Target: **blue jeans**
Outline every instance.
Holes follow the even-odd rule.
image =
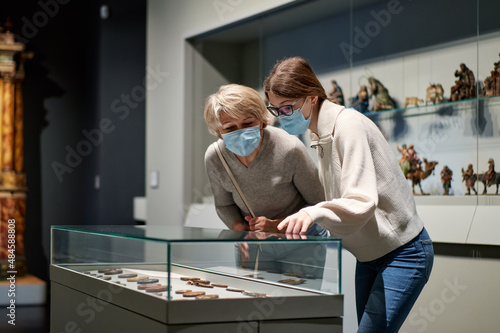
[[[356,287],[356,300],[358,323],[358,333],[383,333],[397,332],[404,322],[430,275],[433,266],[434,254],[432,242],[427,232],[424,228],[420,234],[411,241],[380,258],[367,262],[357,262],[355,279]]]

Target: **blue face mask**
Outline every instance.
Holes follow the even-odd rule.
[[[245,128],[227,133],[221,135],[223,139],[227,149],[228,149],[235,154],[241,156],[247,156],[251,154],[258,146],[260,142],[261,137],[260,132],[260,127],[258,124],[257,126]]]
[[[306,120],[302,114],[301,107],[293,111],[292,115],[288,116],[282,115],[278,116],[278,120],[283,129],[290,134],[295,135],[303,134],[308,128],[311,120],[311,116]]]

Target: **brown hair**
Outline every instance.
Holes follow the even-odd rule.
[[[220,114],[224,113],[233,118],[243,119],[249,115],[254,117],[263,123],[263,127],[270,123],[270,115],[262,98],[257,91],[249,87],[236,84],[228,84],[220,87],[218,91],[207,98],[205,103],[204,116],[206,122],[210,133],[216,136],[222,125],[220,121]]]
[[[271,92],[278,96],[288,98],[295,98],[311,96],[318,96],[318,101],[320,105],[327,97],[324,89],[315,74],[313,70],[306,60],[300,57],[291,57],[279,61],[273,68],[264,82],[264,91],[266,95],[266,98],[269,98],[268,93]]]

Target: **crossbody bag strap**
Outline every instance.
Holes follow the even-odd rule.
[[[215,143],[214,141],[213,145],[220,159],[230,178],[232,182],[244,203],[246,207],[250,213],[252,217],[256,217],[248,202],[232,173],[226,161],[223,156],[221,151],[216,141]]]
[[[213,144],[217,153],[233,184],[238,192],[246,207],[250,213],[253,218],[255,218],[256,217],[253,211],[247,201],[245,196],[243,195],[242,191],[232,173],[226,161],[223,156],[221,151],[216,141]],[[259,257],[260,253],[262,250],[260,243],[257,248],[256,259],[255,257],[254,274],[255,279],[258,275]]]

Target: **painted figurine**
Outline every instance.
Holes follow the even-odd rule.
[[[455,81],[455,85],[451,89],[451,100],[454,101],[462,100],[471,98],[476,97],[475,78],[473,73],[464,63],[460,63],[460,70],[456,70],[454,75],[459,79]]]
[[[404,108],[405,108],[410,105],[413,105],[417,107],[419,106],[419,103],[423,103],[424,102],[423,100],[418,98],[419,97],[408,97],[405,99],[405,103]]]
[[[383,110],[394,109],[396,108],[396,104],[392,98],[389,94],[388,89],[379,81],[373,77],[370,77],[368,80],[370,84],[370,92],[375,101],[374,103],[373,110],[374,112]]]
[[[469,164],[467,168],[467,170],[461,169],[462,173],[462,181],[466,183],[465,184],[467,191],[466,195],[470,195],[471,193],[471,188],[477,196],[477,192],[474,186],[477,179],[477,175],[475,173],[474,175],[473,165]]]
[[[490,186],[495,179],[496,178],[496,174],[494,161],[491,157],[488,161],[489,167],[488,171],[486,173],[485,177],[486,187]]]
[[[482,95],[483,96],[487,97],[500,95],[500,61],[494,63],[494,69],[490,72],[490,76],[487,77],[484,81],[484,87]]]
[[[426,90],[426,105],[430,103],[435,104],[440,103],[444,101],[444,92],[443,88],[441,84],[431,84]]]
[[[414,172],[421,167],[420,165],[421,163],[417,155],[413,144],[411,144],[407,147],[404,143],[401,149],[397,146],[398,150],[402,155],[399,161],[399,164],[404,175],[408,178],[410,177],[409,175]]]
[[[483,92],[481,96],[488,97],[494,96],[500,94],[497,90],[497,80],[499,84],[500,82],[500,78],[495,71],[491,71],[490,73],[491,75],[487,77],[484,81],[484,83]]]
[[[418,157],[413,144],[410,144],[407,148],[407,144],[403,144],[401,149],[397,146],[396,146],[398,150],[402,155],[399,161],[400,166],[402,171],[406,178],[412,181],[413,194],[416,194],[415,190],[415,186],[418,185],[420,189],[421,195],[427,195],[423,191],[421,185],[421,181],[429,176],[434,173],[434,169],[438,163],[437,161],[428,161],[425,157],[421,162]],[[424,165],[424,169],[422,169],[422,161]]]
[[[396,146],[397,149],[401,154],[402,155],[399,161],[399,163],[400,167],[401,167],[403,163],[407,160],[407,156],[408,152],[407,145],[403,143],[402,148],[399,148],[399,146]]]
[[[436,161],[429,161],[428,162],[426,158],[423,158],[424,167],[423,171],[420,163],[421,162],[419,162],[416,170],[408,173],[406,178],[411,180],[412,184],[413,194],[416,194],[415,190],[415,186],[418,185],[420,189],[420,194],[425,195],[428,193],[424,193],[422,189],[421,182],[424,178],[425,179],[434,173],[435,166],[439,163]]]
[[[369,102],[369,96],[367,87],[365,85],[361,85],[358,94],[350,99],[351,107],[362,113],[364,113],[368,112]]]
[[[441,180],[443,187],[444,191],[444,195],[449,195],[449,191],[451,187],[451,185],[452,177],[453,173],[451,169],[449,169],[447,165],[445,165],[442,170],[441,173]]]
[[[487,172],[478,175],[478,181],[482,182],[484,186],[484,189],[482,195],[487,194],[487,189],[489,186],[496,185],[496,190],[495,194],[498,194],[499,189],[500,185],[500,173],[496,173],[495,168],[494,161],[491,157],[488,161],[489,167]]]
[[[330,82],[332,83],[332,88],[330,92],[328,94],[329,98],[335,103],[343,106],[345,105],[343,93],[341,88],[334,79]]]

